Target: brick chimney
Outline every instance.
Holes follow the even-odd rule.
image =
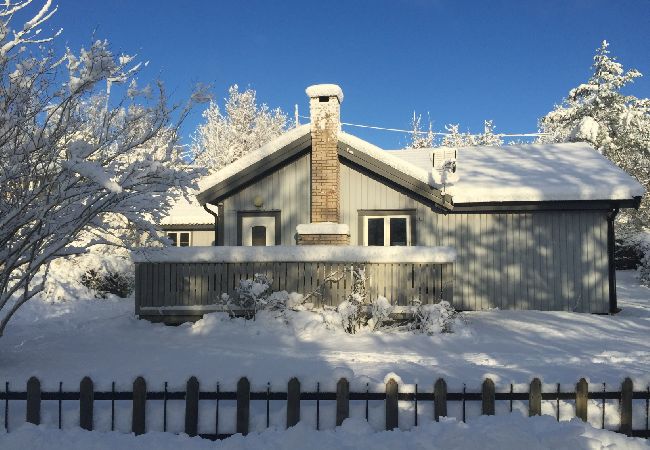
[[[311,137],[312,150],[311,155],[311,222],[314,226],[299,226],[298,233],[298,244],[313,244],[344,245],[349,243],[349,232],[347,226],[340,226],[340,172],[338,156],[338,134],[341,128],[340,119],[340,105],[343,100],[343,93],[339,86],[332,84],[320,84],[307,87],[306,92],[310,99]]]

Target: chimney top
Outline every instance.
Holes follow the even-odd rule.
[[[342,103],[344,97],[341,89],[338,85],[334,84],[318,84],[316,85],[309,86],[306,90],[307,95],[311,98],[330,97],[337,97],[339,103]]]

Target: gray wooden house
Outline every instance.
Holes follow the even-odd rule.
[[[371,276],[371,283],[384,283],[376,294],[389,294],[393,302],[408,305],[409,297],[432,291],[440,298],[448,296],[458,310],[507,309],[529,309],[608,313],[617,311],[614,263],[614,219],[619,209],[637,207],[644,192],[641,184],[584,143],[436,149],[384,150],[341,130],[340,108],[344,96],[337,85],[320,85],[309,87],[311,123],[298,127],[202,181],[197,201],[218,211],[213,227],[217,247],[206,251],[198,261],[189,254],[163,251],[166,256],[158,260],[155,251],[139,257],[140,280],[136,312],[144,317],[166,314],[192,316],[209,310],[219,290],[231,290],[243,270],[232,276],[233,264],[286,263],[277,275],[273,265],[264,267],[272,277],[292,281],[289,272],[297,260],[285,261],[287,246],[317,246],[323,264],[344,264],[346,252],[338,251],[337,261],[328,261],[321,249],[353,245],[362,255],[364,247],[383,247],[370,263],[386,265]],[[175,263],[190,266],[197,261],[220,266],[202,267],[200,271],[227,271],[228,281],[218,287],[200,276],[158,272],[155,265]],[[406,247],[419,247],[421,251],[437,254],[442,246],[458,256],[442,262],[419,260],[411,262],[393,258],[401,251],[406,255]],[[304,267],[297,290],[307,289],[306,280],[322,284],[325,271],[311,258],[313,273]],[[249,253],[250,262],[241,251],[236,258],[227,256],[238,246],[280,246],[276,253]],[[182,300],[174,294],[152,294],[156,281],[168,287],[176,283],[174,290],[193,289],[194,294]],[[453,271],[445,275],[453,286],[444,296],[444,266],[453,263]],[[300,255],[310,255],[306,247],[302,247]],[[337,298],[343,298],[345,285]],[[276,287],[294,289],[287,284]],[[417,275],[422,270],[431,276]]]

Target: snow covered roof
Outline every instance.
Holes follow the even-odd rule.
[[[395,152],[387,151],[383,149],[357,137],[344,132],[339,132],[338,138],[341,143],[350,147],[346,150],[351,153],[355,151],[359,151],[378,160],[394,169],[406,174],[432,187],[436,187],[431,171],[427,170],[431,165],[430,159],[425,165],[411,162],[407,159],[398,157]]]
[[[184,198],[180,197],[175,202],[170,211],[169,215],[163,218],[160,225],[209,225],[214,224],[215,218],[210,214],[194,199],[190,202],[189,202]]]
[[[339,246],[311,245],[309,246],[256,246],[181,247],[161,248],[144,248],[136,250],[131,254],[134,262],[220,263],[261,262],[321,262],[372,263],[441,263],[454,262],[456,258],[456,250],[450,247],[402,246],[385,247],[373,246]]]
[[[457,149],[456,181],[446,184],[445,193],[451,194],[454,204],[493,202],[530,201],[620,200],[626,200],[643,195],[645,191],[641,184],[586,143],[563,143],[559,144],[535,144],[494,147],[470,147]],[[417,167],[432,167],[431,154],[433,149],[409,149],[389,151],[393,155]]]
[[[200,196],[216,185],[238,174],[250,166],[263,160],[263,159],[272,155],[286,146],[306,136],[310,135],[310,124],[306,124],[297,127],[290,130],[256,150],[251,152],[213,174],[202,178],[199,182],[199,192],[196,196]]]

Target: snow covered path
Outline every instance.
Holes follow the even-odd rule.
[[[296,314],[289,326],[268,316],[255,321],[229,320],[219,315],[211,315],[193,325],[170,327],[133,319],[133,300],[83,300],[47,304],[36,300],[22,309],[0,342],[0,380],[22,388],[28,376],[37,375],[46,388],[58,387],[58,381],[75,387],[83,376],[91,375],[98,389],[107,388],[112,380],[127,388],[136,376],[143,374],[152,388],[168,381],[171,387],[181,388],[191,374],[206,383],[222,382],[223,388],[232,387],[240,376],[248,376],[254,388],[271,383],[274,388],[286,387],[287,380],[296,375],[306,387],[320,381],[324,387],[343,375],[354,383],[383,383],[387,373],[396,373],[403,383],[431,384],[437,377],[444,376],[453,388],[467,382],[468,388],[477,388],[484,377],[491,376],[498,386],[510,383],[528,383],[536,375],[546,382],[573,384],[584,375],[590,382],[619,384],[625,376],[631,376],[638,386],[650,384],[650,289],[638,286],[632,272],[618,272],[620,303],[623,311],[615,316],[555,312],[491,311],[466,314],[467,324],[454,333],[434,336],[417,335],[403,332],[364,333],[351,336],[339,330],[328,330],[318,316],[305,313]]]

